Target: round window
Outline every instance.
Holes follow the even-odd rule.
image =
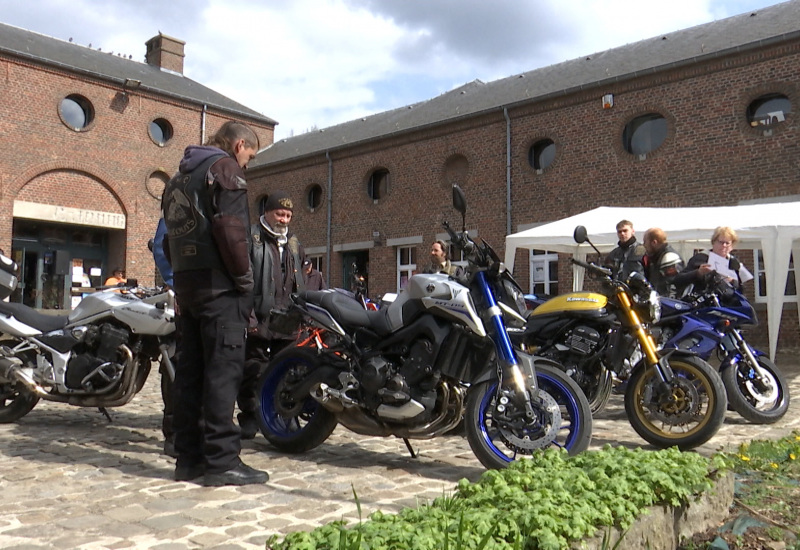
[[[310,187],[307,193],[307,204],[309,209],[313,211],[320,207],[322,203],[322,199],[323,193],[321,186],[315,184]]]
[[[791,112],[791,102],[785,95],[777,94],[768,94],[760,97],[753,101],[747,108],[747,120],[751,127],[775,125],[785,121],[786,115]]]
[[[667,121],[662,115],[655,113],[650,113],[634,119],[625,126],[623,133],[623,145],[626,151],[634,155],[644,155],[655,150],[663,144],[666,139],[667,133]]]
[[[543,170],[550,166],[555,158],[556,150],[556,146],[552,139],[542,139],[533,144],[529,150],[528,155],[528,161],[530,166],[536,170]]]
[[[68,127],[76,131],[82,131],[88,128],[94,118],[94,110],[90,101],[86,98],[77,94],[72,94],[62,99],[59,105],[59,115],[63,123]]]
[[[381,168],[374,171],[370,176],[367,187],[367,191],[370,198],[374,201],[376,201],[387,196],[389,185],[389,170]]]
[[[165,118],[158,118],[149,123],[149,134],[151,139],[158,145],[163,147],[173,136],[173,130],[171,125]]]

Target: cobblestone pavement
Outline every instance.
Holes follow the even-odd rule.
[[[45,549],[184,549],[189,548],[264,549],[267,536],[309,529],[336,519],[358,520],[355,492],[365,517],[377,509],[390,512],[452,492],[459,479],[477,480],[484,470],[463,438],[456,435],[412,443],[420,456],[412,459],[402,440],[358,436],[339,427],[324,445],[299,457],[273,452],[262,436],[244,443],[242,458],[251,466],[270,471],[271,481],[261,486],[210,488],[172,481],[174,461],[161,454],[161,408],[157,374],[131,404],[110,411],[112,423],[96,410],[43,402],[16,424],[0,424],[0,548],[20,550]],[[777,361],[788,377],[794,402],[783,420],[772,426],[751,425],[729,410],[722,430],[698,451],[706,455],[751,439],[779,438],[800,427],[800,355],[780,354]],[[592,449],[608,443],[648,448],[627,423],[620,396],[615,396],[595,420]]]

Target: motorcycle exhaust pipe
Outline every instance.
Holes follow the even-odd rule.
[[[343,411],[345,407],[352,407],[358,404],[358,403],[340,391],[330,387],[324,383],[320,383],[314,387],[310,393],[311,397],[318,402],[329,411],[336,413]]]
[[[30,392],[40,396],[48,395],[44,389],[36,383],[34,379],[20,367],[18,363],[6,358],[0,358],[0,380],[7,380],[11,382],[21,382]]]

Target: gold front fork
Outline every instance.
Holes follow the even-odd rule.
[[[657,352],[657,348],[651,334],[646,330],[633,307],[628,295],[623,290],[618,290],[617,295],[620,303],[624,306],[631,324],[634,328],[641,347],[650,365],[658,364],[659,360]]]

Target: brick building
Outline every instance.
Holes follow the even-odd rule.
[[[429,244],[442,233],[441,220],[460,221],[450,206],[450,184],[461,183],[471,206],[466,219],[468,228],[494,245],[502,256],[504,235],[600,206],[713,206],[772,200],[796,200],[800,194],[800,125],[793,108],[800,100],[800,0],[795,0],[753,12],[694,27],[488,83],[475,81],[429,100],[280,141],[258,155],[249,170],[250,189],[260,197],[279,187],[288,190],[303,207],[296,209],[293,227],[333,286],[346,286],[353,261],[367,271],[370,296],[398,290],[407,274],[427,264]],[[525,290],[552,294],[572,288],[568,263],[544,252],[540,254],[517,254],[515,274]],[[790,303],[784,311],[780,345],[797,346],[797,308]],[[741,257],[754,274],[762,271],[757,254]],[[754,291],[759,300],[766,292],[758,279]],[[788,294],[796,293],[791,272]]]
[[[35,307],[67,308],[75,292],[70,287],[81,284],[81,274],[86,274],[93,285],[100,285],[117,265],[127,270],[127,275],[147,284],[153,284],[156,271],[146,242],[153,236],[160,212],[160,197],[165,183],[173,174],[187,145],[205,142],[225,121],[233,119],[249,123],[258,133],[262,147],[273,142],[274,121],[182,75],[185,42],[160,34],[145,42],[145,63],[0,23],[0,247],[21,266],[20,287],[10,299]]]

